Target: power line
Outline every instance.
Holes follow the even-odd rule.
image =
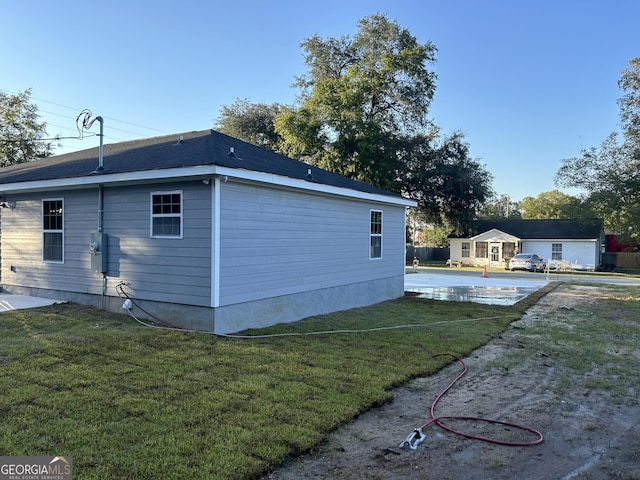
[[[104,119],[124,124],[164,134],[167,134],[171,133],[153,127],[149,127],[135,123],[110,117],[105,116]],[[30,97],[31,99],[53,105],[73,111],[78,112],[84,109],[76,108],[36,97]],[[120,129],[116,127],[110,126],[109,129],[137,136],[143,139],[146,135],[136,132],[132,132],[128,130]],[[58,113],[43,110],[39,110],[45,113],[58,116],[72,120],[75,122],[75,118]],[[18,93],[6,89],[0,88],[1,91],[14,95]],[[115,139],[113,140],[122,141],[119,139]]]
[[[86,147],[70,146],[68,142],[63,142],[63,140],[82,140],[84,137],[97,136],[98,134],[90,132],[86,135],[82,135],[79,131],[78,135],[71,136],[55,135],[50,135],[45,138],[27,139],[0,139],[3,143],[10,143],[28,140],[33,141],[56,142],[59,149],[76,151],[84,149]],[[51,116],[61,117],[72,122],[76,129],[63,125],[55,124],[45,121],[47,127],[53,127],[67,131],[74,132],[77,128],[77,124],[78,116],[61,113],[49,110],[42,110],[38,104],[38,111]],[[164,134],[169,134],[169,132],[112,117],[103,117],[111,122],[115,122]],[[85,110],[44,99],[30,96],[30,99],[57,107],[76,112],[84,111]],[[109,132],[121,132],[136,138],[144,138],[149,135],[117,127],[110,123],[108,129]],[[108,134],[104,134],[104,138],[114,142],[126,141]],[[18,93],[0,87],[0,91],[10,94],[17,95]]]

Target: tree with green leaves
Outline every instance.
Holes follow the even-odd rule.
[[[264,148],[276,151],[279,149],[280,137],[275,131],[274,122],[275,117],[282,112],[282,105],[275,103],[270,105],[263,103],[252,103],[245,99],[243,100],[238,99],[235,103],[229,106],[223,106],[219,117],[216,122],[215,128],[219,131],[226,134]]]
[[[619,84],[625,95],[619,100],[621,124],[623,128],[622,137],[616,132],[609,135],[600,146],[583,149],[578,157],[563,159],[562,164],[555,177],[556,184],[560,186],[577,187],[584,191],[584,202],[589,204],[595,215],[604,220],[605,228],[617,232],[627,239],[638,241],[640,236],[640,58],[631,59],[629,69],[623,70]]]
[[[566,194],[557,190],[551,190],[553,191],[543,192],[536,197],[527,196],[518,205],[522,213],[522,218],[529,219],[555,219],[578,218],[590,218],[594,216],[593,212],[588,204],[585,204],[580,198]]]
[[[618,99],[618,103],[620,110],[620,118],[626,140],[633,143],[640,149],[640,56],[631,60],[627,69],[623,70],[621,77],[618,83],[619,87],[624,93],[622,97]]]
[[[470,158],[468,145],[460,134],[456,133],[437,142],[425,136],[416,136],[407,142],[401,154],[402,169],[398,174],[401,181],[403,193],[417,201],[419,205],[419,214],[426,223],[441,225],[448,222],[454,229],[459,229],[474,218],[485,202],[493,193],[490,186],[492,178],[486,168]]]
[[[374,14],[359,21],[359,29],[353,38],[349,37],[323,39],[316,35],[302,42],[309,73],[298,78],[296,85],[302,90],[300,106],[286,110],[276,120],[276,129],[283,138],[283,149],[286,154],[303,158],[319,166],[382,188],[399,190],[393,172],[398,171],[397,152],[401,136],[421,132],[430,125],[427,115],[435,90],[435,74],[426,67],[435,61],[436,47],[430,42],[422,44],[405,29],[381,14]]]
[[[52,141],[44,140],[46,136],[46,123],[39,121],[38,109],[36,105],[30,102],[31,89],[15,94],[8,94],[0,91],[0,167],[26,162],[50,156],[52,151]]]
[[[273,118],[277,144],[273,149],[311,164],[375,186],[415,197],[423,216],[428,223],[441,224],[447,219],[457,224],[470,219],[491,192],[491,177],[482,165],[470,158],[468,146],[459,132],[441,138],[438,128],[428,119],[428,111],[435,92],[436,74],[427,67],[435,62],[436,47],[430,42],[421,43],[407,30],[380,13],[360,19],[358,32],[353,36],[323,39],[316,35],[302,42],[309,73],[298,78],[295,85],[302,90],[297,105],[279,106],[280,110]],[[244,132],[234,126],[228,108],[219,122],[222,131],[257,144],[254,133],[265,132],[262,126],[253,132]],[[245,117],[244,111],[252,110],[244,103],[238,116]]]

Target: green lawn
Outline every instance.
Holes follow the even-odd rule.
[[[74,479],[156,479],[253,478],[279,463],[286,457],[307,451],[323,440],[328,432],[361,412],[391,399],[390,388],[416,376],[433,373],[449,359],[431,358],[427,352],[465,355],[501,332],[544,292],[540,291],[513,307],[445,302],[408,297],[365,308],[346,311],[248,333],[254,334],[322,331],[338,329],[365,329],[412,324],[421,326],[361,333],[350,333],[243,340],[222,338],[205,334],[158,330],[141,326],[127,316],[72,304],[9,312],[0,315],[0,455],[64,455],[73,457]]]

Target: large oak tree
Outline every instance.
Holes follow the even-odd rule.
[[[276,145],[275,150],[326,169],[385,189],[410,195],[419,202],[422,217],[430,222],[439,223],[448,220],[455,224],[470,218],[491,193],[491,177],[481,164],[470,158],[468,146],[459,132],[443,138],[427,115],[436,90],[436,74],[428,68],[435,62],[437,49],[432,42],[420,43],[409,31],[380,13],[360,19],[356,35],[337,38],[322,38],[316,35],[302,42],[308,72],[297,79],[295,86],[301,91],[295,106],[274,105],[280,110],[273,117]],[[225,109],[218,123],[224,133],[236,132],[234,125],[247,123],[234,117],[251,117],[244,114],[253,110],[242,102],[240,110]],[[268,136],[270,130],[254,122],[261,132],[261,138]],[[255,133],[248,133],[239,138],[255,143]]]

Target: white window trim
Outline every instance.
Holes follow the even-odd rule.
[[[64,227],[65,223],[64,219],[65,215],[65,205],[64,198],[43,198],[41,201],[41,210],[43,217],[41,218],[42,240],[42,263],[60,264],[64,264],[65,256],[65,250],[64,246],[65,242],[65,234]],[[52,201],[62,201],[62,229],[58,230],[44,229],[44,203]],[[61,241],[62,251],[61,260],[51,260],[45,259],[45,246],[44,237],[46,233],[61,233],[62,236]]]
[[[183,237],[184,220],[183,216],[184,208],[183,209],[184,196],[182,190],[173,190],[169,191],[154,191],[150,192],[150,238],[182,239]],[[153,197],[156,195],[172,195],[175,194],[180,194],[180,214],[153,214]],[[154,218],[166,218],[168,217],[176,217],[180,218],[180,231],[179,235],[154,235],[153,230],[153,222]]]
[[[369,218],[369,260],[381,260],[383,257],[383,253],[384,245],[383,241],[384,223],[384,214],[382,210],[374,209],[370,209]],[[371,214],[375,212],[380,213],[381,217],[380,228],[381,226],[381,234],[375,234],[371,233]],[[371,241],[373,237],[380,237],[380,257],[375,257],[371,256],[372,252],[371,251]]]

